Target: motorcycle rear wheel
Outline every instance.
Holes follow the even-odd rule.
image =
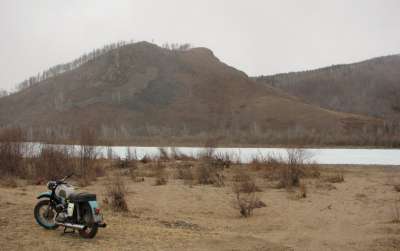
[[[95,222],[93,222],[93,218],[92,211],[89,205],[90,204],[84,204],[82,208],[82,220],[83,220],[82,224],[86,226],[84,229],[80,230],[79,231],[79,235],[84,238],[89,239],[94,238],[96,235],[98,231],[98,224]]]
[[[94,238],[96,235],[98,231],[98,226],[97,224],[93,224],[92,226],[84,228],[83,230],[79,230],[79,235],[84,238],[89,239]]]

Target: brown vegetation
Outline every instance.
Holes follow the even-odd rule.
[[[260,190],[255,184],[254,180],[242,175],[242,178],[237,179],[243,181],[235,182],[233,184],[233,190],[235,197],[234,207],[239,210],[241,216],[245,217],[249,217],[253,214],[253,210],[257,208],[263,207],[267,206],[261,201],[260,201],[256,194]]]
[[[332,183],[339,183],[344,182],[344,176],[342,172],[336,172],[338,173],[328,175],[328,176],[323,179],[326,181]]]
[[[270,158],[257,162],[257,165],[235,164],[221,170],[226,186],[219,188],[211,186],[187,186],[176,180],[170,180],[162,186],[154,186],[158,179],[160,169],[171,177],[197,181],[195,177],[197,166],[205,162],[211,165],[212,161],[203,159],[196,161],[161,161],[155,157],[145,164],[138,161],[134,167],[127,165],[121,169],[120,160],[101,160],[101,166],[108,166],[107,171],[109,175],[92,183],[89,191],[106,191],[97,195],[101,205],[110,210],[104,210],[105,220],[111,227],[100,230],[95,245],[75,239],[79,246],[89,249],[131,249],[133,241],[139,250],[153,250],[156,244],[159,249],[189,250],[193,249],[206,250],[255,250],[261,247],[272,250],[286,250],[282,247],[304,250],[322,250],[329,248],[344,250],[353,250],[355,245],[361,250],[389,250],[389,245],[382,238],[397,238],[400,224],[386,224],[389,222],[398,222],[398,210],[393,210],[393,198],[396,194],[392,187],[385,184],[388,174],[381,168],[366,167],[362,168],[342,167],[346,170],[346,182],[337,186],[334,191],[320,187],[320,183],[331,185],[323,178],[336,173],[332,168],[319,168],[320,179],[311,179],[319,176],[313,171],[308,172],[308,161],[299,166],[300,178],[297,198],[308,198],[304,200],[293,200],[294,193],[287,194],[275,189],[270,189],[269,183],[280,182],[281,166],[288,165],[288,161]],[[44,245],[37,244],[37,238],[43,239],[60,249],[68,249],[67,242],[61,241],[65,236],[43,230],[35,225],[29,210],[36,200],[34,196],[46,188],[42,185],[25,187],[20,179],[13,179],[18,188],[1,187],[0,210],[0,226],[4,231],[0,232],[0,239],[10,240],[3,244],[6,250],[16,250],[34,246],[38,249],[45,249]],[[43,156],[50,161],[58,161],[58,149],[45,149]],[[138,179],[146,175],[153,176],[140,183],[133,182],[128,175],[132,169]],[[264,179],[265,174],[274,172],[275,180]],[[378,249],[371,248],[378,238],[382,239]],[[271,236],[271,243],[264,240],[266,235]],[[125,212],[129,210],[129,214],[116,214],[112,212]],[[13,221],[7,219],[6,215],[13,215]],[[293,232],[302,234],[293,239]],[[27,225],[32,230],[27,234],[26,229]],[[247,220],[238,220],[239,215]]]
[[[395,223],[396,223],[400,224],[400,197],[399,199],[395,199],[394,203],[393,212],[393,218],[392,222]]]
[[[10,128],[8,129],[4,129],[0,131],[0,170],[3,176],[16,176],[21,175],[24,150],[25,150],[23,143],[25,136],[22,130],[18,128]]]
[[[120,212],[125,212],[129,211],[128,206],[126,201],[126,197],[127,189],[123,180],[121,176],[120,175],[116,175],[114,176],[109,178],[109,182],[106,185],[106,196],[103,202],[106,206],[110,207],[113,211]]]

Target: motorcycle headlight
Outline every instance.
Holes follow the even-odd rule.
[[[54,183],[50,181],[50,182],[47,183],[47,187],[49,190],[53,190],[54,188]]]

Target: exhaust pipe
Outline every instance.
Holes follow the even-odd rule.
[[[56,222],[57,225],[66,227],[79,230],[83,230],[86,226],[78,224],[66,223]]]

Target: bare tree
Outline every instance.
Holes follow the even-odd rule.
[[[8,95],[8,92],[6,90],[0,89],[0,98]]]

